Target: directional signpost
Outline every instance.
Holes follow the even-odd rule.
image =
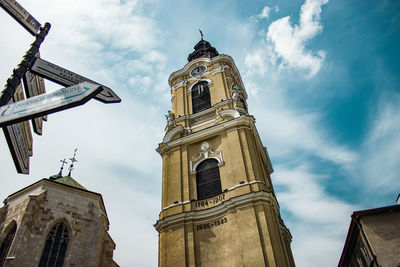
[[[96,95],[102,90],[100,85],[87,82],[84,82],[76,85],[58,90],[54,92],[32,97],[28,99],[0,107],[0,127],[15,124],[15,123],[38,117],[77,106],[85,103]]]
[[[18,173],[29,174],[29,156],[32,156],[32,135],[28,120],[31,119],[35,133],[42,135],[42,120],[46,120],[48,114],[84,104],[89,100],[93,98],[105,103],[118,103],[122,100],[109,88],[80,75],[53,64],[40,58],[39,52],[39,48],[45,37],[50,29],[50,24],[46,23],[42,28],[40,23],[30,15],[16,0],[0,0],[0,6],[30,33],[35,36],[35,40],[7,82],[5,89],[0,93],[0,127],[2,127],[15,165]],[[45,94],[45,88],[43,78],[45,78],[67,87],[51,93]],[[21,85],[21,78],[23,82],[27,99],[23,100],[24,98]]]
[[[101,85],[100,84],[80,75],[56,65],[40,58],[36,58],[36,59],[31,69],[32,72],[38,75],[64,86],[71,86],[71,85],[86,81]],[[102,91],[96,96],[94,98],[102,102],[107,103],[117,103],[122,101],[109,87],[102,86]]]
[[[17,1],[13,0],[0,0],[0,6],[8,13],[29,32],[33,35],[36,35],[39,31],[41,24],[26,11]]]

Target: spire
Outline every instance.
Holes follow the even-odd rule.
[[[67,176],[63,176],[62,172],[63,172],[64,165],[68,162],[64,159],[59,161],[62,163],[59,174],[54,175],[50,176],[49,179],[52,181],[66,185],[85,190],[88,190],[71,177],[71,173],[74,168],[74,163],[77,162],[76,158],[76,154],[77,148],[76,150],[75,148],[73,157],[68,159],[71,161],[71,165],[68,167],[69,171],[69,173]]]
[[[201,40],[203,40],[204,36],[201,30],[199,29],[200,34],[201,36]]]
[[[195,51],[191,53],[188,57],[188,62],[189,62],[195,59],[203,57],[208,58],[212,58],[218,55],[219,55],[216,49],[210,45],[211,44],[203,39],[204,37],[203,32],[199,29],[201,37],[201,40],[194,46]]]
[[[74,152],[73,158],[69,158],[70,162],[71,160],[71,165],[69,167],[69,172],[68,176],[71,176],[72,171],[74,167],[74,162],[78,162],[76,159],[76,153],[77,149],[75,149]]]
[[[62,165],[59,172],[59,175],[62,176],[62,173],[64,164],[68,163],[67,162],[65,159],[59,161],[62,162]]]

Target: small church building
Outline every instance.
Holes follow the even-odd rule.
[[[8,196],[4,201],[4,205],[0,210],[0,266],[118,266],[113,259],[113,252],[115,248],[115,244],[108,232],[109,222],[101,194],[87,190],[70,176],[57,175],[42,179]]]

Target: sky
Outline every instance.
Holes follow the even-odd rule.
[[[10,194],[40,179],[58,173],[63,158],[70,158],[77,147],[77,161],[72,176],[88,189],[102,194],[110,221],[110,233],[117,245],[113,258],[122,266],[157,266],[158,233],[154,228],[161,206],[161,158],[155,150],[165,134],[165,116],[170,108],[169,75],[186,64],[188,55],[200,38],[199,29],[220,54],[231,55],[240,71],[248,96],[249,111],[256,119],[256,125],[262,141],[267,148],[274,168],[272,179],[282,216],[293,237],[292,248],[296,266],[337,266],[345,240],[352,211],[394,205],[400,190],[399,176],[400,166],[400,1],[340,0],[219,1],[157,0],[120,1],[114,0],[63,1],[57,0],[18,0],[41,23],[50,22],[52,27],[40,49],[42,58],[112,88],[123,100],[118,104],[106,104],[93,100],[82,106],[49,115],[42,136],[34,135],[29,175],[17,174],[5,139],[0,136],[0,198],[4,199]],[[0,9],[0,81],[4,84],[35,39],[5,12]],[[47,92],[61,89],[59,85],[46,81]]]

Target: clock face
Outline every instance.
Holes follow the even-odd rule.
[[[191,75],[194,76],[205,72],[206,68],[205,66],[198,66],[191,71]]]

